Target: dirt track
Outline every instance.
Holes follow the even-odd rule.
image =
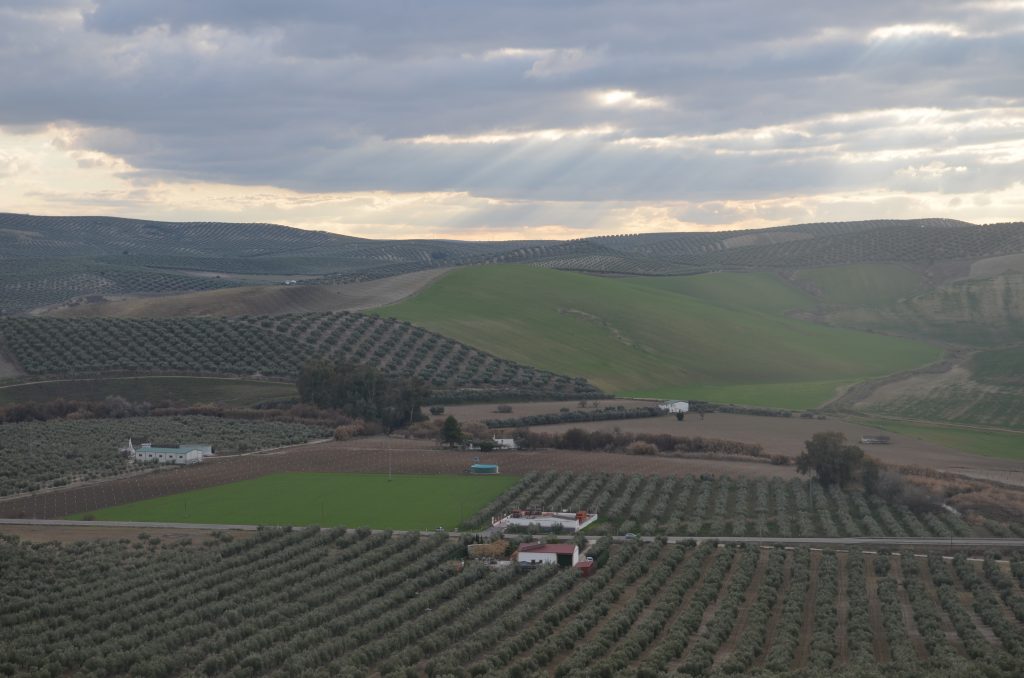
[[[462,474],[480,453],[438,450],[433,443],[381,437],[292,447],[275,453],[211,459],[195,466],[183,467],[86,486],[54,491],[0,502],[0,518],[60,518],[101,508],[283,472],[339,472],[388,473],[389,462],[395,473],[436,474]],[[566,451],[485,452],[487,462],[499,464],[503,473],[518,475],[533,471],[612,472],[669,475],[683,475],[707,473],[738,476],[793,477],[794,468],[747,461],[684,459]]]
[[[428,284],[445,273],[449,269],[431,269],[375,280],[337,285],[277,285],[238,287],[155,297],[139,297],[59,308],[51,311],[51,315],[70,317],[159,317],[262,315],[347,310],[361,310],[395,303],[418,292]]]

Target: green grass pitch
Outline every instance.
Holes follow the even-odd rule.
[[[520,479],[514,476],[437,476],[393,475],[390,481],[387,475],[318,473],[283,473],[90,512],[96,520],[228,524],[345,526],[403,530],[455,529],[463,518],[468,518]]]

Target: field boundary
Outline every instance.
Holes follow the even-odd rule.
[[[884,547],[907,547],[911,546],[969,548],[1024,548],[1024,538],[982,537],[967,538],[959,537],[948,538],[882,537],[793,537],[787,538],[719,536],[675,536],[661,537],[645,536],[637,537],[636,541],[653,542],[663,539],[669,544],[690,541],[697,543],[712,542],[723,544],[754,544],[764,546],[855,546],[869,545]],[[234,530],[253,531],[265,526],[250,524],[229,524],[120,521],[49,519],[0,518],[0,525],[79,527],[100,527],[182,529]],[[391,533],[395,534],[416,533],[428,535],[437,533],[433,531],[374,529],[373,533]],[[483,536],[488,532],[463,532],[454,530],[445,532],[452,536],[478,535]],[[587,536],[588,544],[596,543],[601,537]],[[617,542],[634,541],[622,536],[612,538]],[[553,537],[562,540],[572,540],[572,535]],[[515,535],[528,540],[532,535]]]

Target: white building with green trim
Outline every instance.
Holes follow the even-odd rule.
[[[193,464],[201,462],[205,457],[213,454],[211,444],[182,443],[174,446],[155,446],[150,443],[144,443],[135,448],[130,438],[125,451],[133,460],[141,462],[155,462],[163,464]]]

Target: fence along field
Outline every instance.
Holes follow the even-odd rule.
[[[27,374],[68,376],[115,372],[255,375],[294,378],[306,359],[341,357],[351,362],[370,364],[389,373],[418,376],[433,388],[457,394],[462,390],[524,396],[561,395],[591,397],[599,393],[582,378],[574,379],[508,361],[407,323],[356,313],[324,313],[263,317],[151,319],[104,319],[0,318],[0,338],[6,351]]]
[[[79,674],[90,675],[418,675],[497,676],[538,675],[786,674],[803,668],[815,674],[874,676],[972,675],[1017,676],[1024,670],[1021,587],[1024,561],[1015,555],[1009,568],[990,559],[980,563],[958,557],[862,554],[684,544],[598,542],[589,549],[600,568],[590,579],[549,565],[522,574],[511,567],[496,571],[469,560],[461,571],[451,564],[466,557],[462,543],[439,536],[371,534],[367,531],[266,529],[249,540],[210,539],[200,543],[170,542],[140,534],[137,540],[79,542],[65,545],[0,541],[0,559],[7,573],[1,582],[0,674],[19,676]]]

